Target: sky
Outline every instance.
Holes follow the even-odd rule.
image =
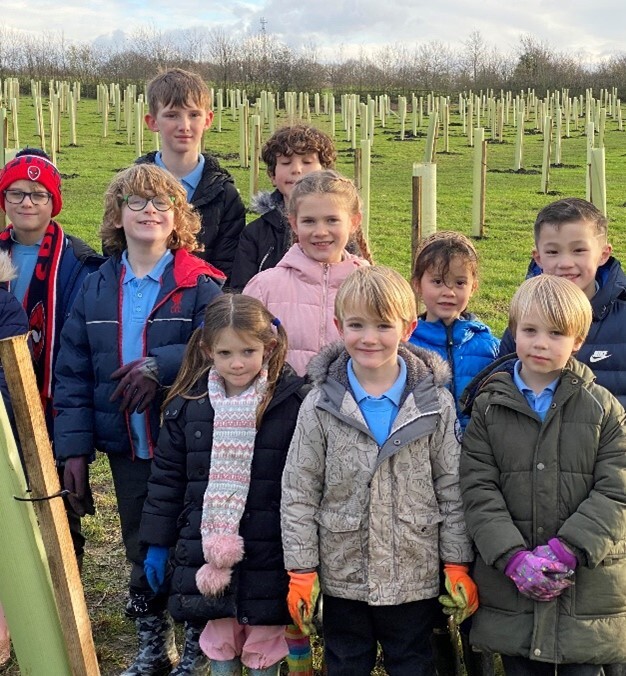
[[[236,35],[259,32],[261,18],[265,19],[266,31],[295,49],[305,44],[315,46],[323,58],[329,55],[353,56],[360,50],[398,43],[410,46],[416,43],[439,41],[458,49],[473,31],[479,31],[486,43],[508,54],[517,53],[521,36],[531,35],[557,52],[568,53],[582,61],[596,62],[604,57],[624,53],[623,28],[626,11],[622,0],[525,0],[521,2],[503,2],[499,0],[356,0],[232,0],[225,2],[190,0],[54,0],[1,0],[3,20],[0,26],[38,34],[44,32],[63,33],[65,39],[74,42],[113,41],[140,28],[154,28],[161,31],[199,27],[212,28],[219,27]]]

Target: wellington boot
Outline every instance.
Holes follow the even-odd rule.
[[[265,668],[257,669],[248,668],[248,676],[279,676],[280,672],[280,667],[281,663],[280,661],[275,664]]]
[[[171,671],[170,676],[209,676],[210,670],[210,664],[208,659],[201,649],[199,643],[199,638],[203,628],[189,623],[185,623],[185,642],[183,654],[177,666]]]
[[[139,645],[139,649],[134,662],[119,676],[166,676],[179,659],[175,643],[174,626],[172,618],[167,611],[161,611],[160,613],[137,618],[135,621]]]
[[[242,666],[239,658],[225,661],[221,661],[210,659],[210,672],[211,676],[242,676]]]

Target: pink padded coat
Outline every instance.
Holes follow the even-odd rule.
[[[254,276],[244,288],[243,293],[259,299],[282,323],[287,333],[289,345],[287,360],[299,375],[305,375],[308,362],[326,345],[338,339],[339,335],[334,323],[334,301],[338,289],[347,276],[358,267],[370,264],[366,261],[345,251],[343,261],[335,264],[321,264],[306,256],[298,244],[294,244],[275,267],[261,272]]]

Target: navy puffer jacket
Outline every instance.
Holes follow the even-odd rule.
[[[129,414],[118,412],[119,400],[112,403],[108,400],[119,383],[109,376],[121,366],[121,286],[125,268],[118,256],[108,260],[98,271],[87,278],[62,332],[61,345],[55,373],[56,381],[54,404],[56,415],[54,428],[56,457],[60,459],[82,455],[93,455],[94,449],[104,452],[133,454],[129,425]],[[206,263],[184,250],[177,250],[163,274],[161,288],[144,330],[144,355],[156,358],[161,386],[171,385],[178,371],[186,345],[194,329],[202,322],[206,305],[221,291],[210,277],[212,270]],[[162,399],[158,395],[146,413],[149,443],[152,448],[158,435]]]
[[[249,492],[239,531],[244,541],[245,557],[234,569],[232,582],[221,597],[205,598],[196,587],[195,574],[204,562],[201,543],[200,528],[203,500],[210,469],[214,411],[206,395],[196,399],[174,398],[164,411],[164,423],[155,452],[140,531],[140,540],[149,545],[175,547],[174,566],[168,608],[176,621],[206,622],[211,619],[234,617],[243,625],[279,625],[291,622],[287,608],[288,577],[284,566],[280,524],[281,478],[289,446],[304,395],[303,380],[286,365],[256,436]],[[207,379],[204,375],[189,396],[206,394]]]

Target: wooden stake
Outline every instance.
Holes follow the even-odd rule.
[[[70,673],[74,676],[98,676],[99,671],[87,608],[63,502],[60,498],[32,502],[35,509],[47,557],[66,647],[71,668],[69,672],[55,671],[51,666],[46,673]],[[0,340],[0,361],[3,365],[10,394],[32,497],[53,496],[60,488],[36,381],[26,335]]]
[[[541,191],[545,194],[547,194],[549,187],[551,153],[553,123],[552,118],[548,116],[545,118],[544,125],[544,133],[543,156],[542,168]]]

